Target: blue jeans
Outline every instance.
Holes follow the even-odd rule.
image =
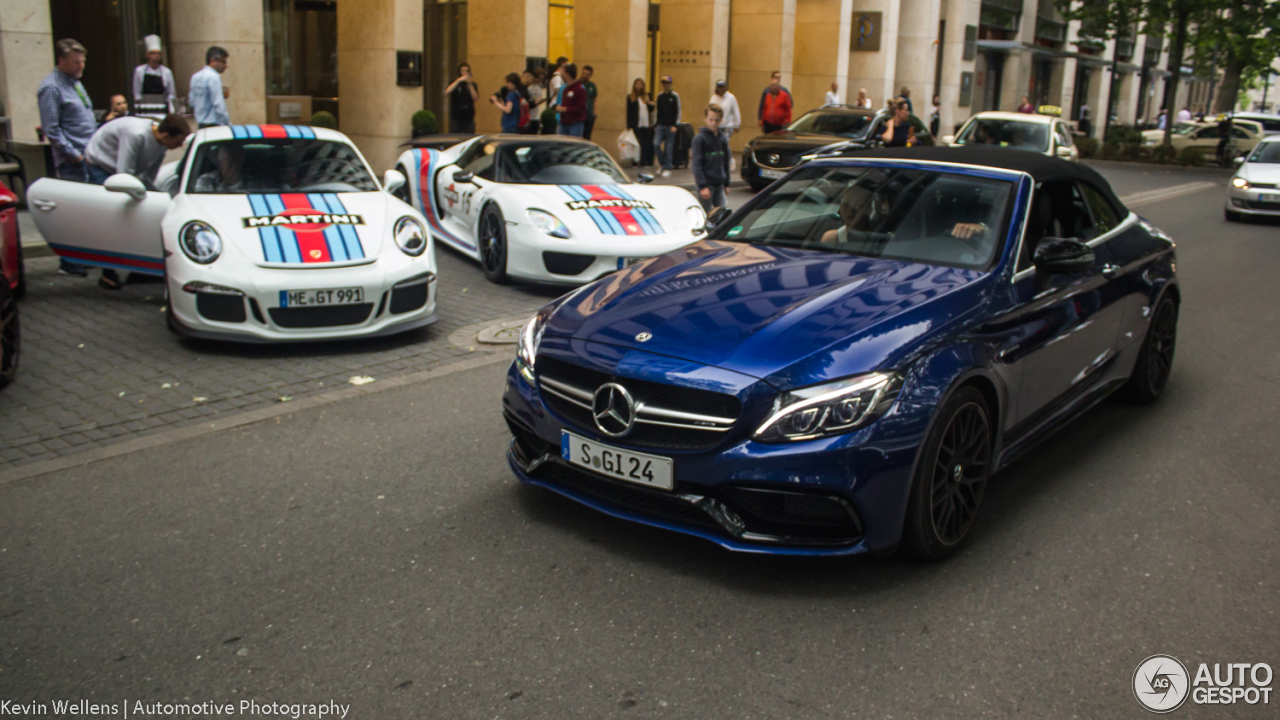
[[[585,122],[579,122],[575,123],[560,123],[559,128],[559,134],[568,136],[579,137],[583,137]]]
[[[58,179],[76,182],[87,182],[87,177],[86,173],[87,161],[83,161],[79,163],[75,163],[68,161],[63,161],[56,164],[56,174]]]
[[[97,185],[103,185],[111,173],[100,167],[86,161],[84,164],[87,176],[86,182]]]
[[[655,154],[664,170],[670,170],[673,166],[674,149],[678,131],[669,126],[658,125],[654,129],[654,142]]]
[[[701,188],[698,189],[697,194],[698,199],[704,210],[708,215],[715,207],[727,207],[727,199],[725,186],[707,187],[711,192],[711,197],[707,199],[702,198],[701,192]]]

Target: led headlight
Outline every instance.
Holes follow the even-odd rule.
[[[877,372],[790,391],[779,396],[770,417],[755,431],[754,439],[761,442],[784,442],[808,440],[853,431],[869,424],[887,412],[897,397],[902,385],[901,376],[895,373],[881,373]]]
[[[696,233],[704,232],[706,221],[706,215],[701,206],[691,206],[686,209],[686,215],[690,228]]]
[[[201,264],[208,264],[214,262],[220,255],[222,251],[222,242],[220,237],[217,233],[209,224],[199,221],[193,221],[186,224],[181,230],[179,236],[179,244],[185,255],[194,262]]]
[[[1241,177],[1237,176],[1232,179],[1232,183],[1233,187],[1240,189],[1248,189],[1250,185],[1249,185],[1248,181]]]
[[[536,209],[528,209],[527,214],[534,226],[544,233],[553,237],[564,239],[568,239],[570,236],[569,230],[560,220],[550,213]]]
[[[421,256],[427,247],[427,234],[421,223],[409,216],[404,216],[397,220],[394,226],[394,236],[397,246],[406,254],[414,257]]]

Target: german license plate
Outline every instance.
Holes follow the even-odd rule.
[[[762,178],[775,179],[782,178],[786,173],[783,171],[760,168],[759,170],[759,174]]]
[[[630,257],[618,257],[618,268],[619,270],[636,264],[648,258]]]
[[[585,468],[608,477],[664,490],[672,490],[674,486],[673,475],[673,461],[669,458],[624,450],[590,440],[562,430],[562,458],[573,465]]]
[[[287,291],[280,291],[280,307],[297,307],[327,305],[355,304],[364,302],[363,288],[355,287],[354,288],[322,289]]]
[[[1280,203],[1280,194],[1258,194],[1258,201],[1264,203]]]

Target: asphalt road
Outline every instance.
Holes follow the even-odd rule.
[[[1139,212],[1176,236],[1184,298],[1174,375],[1165,398],[1152,408],[1106,402],[994,479],[977,533],[966,551],[943,565],[888,559],[784,559],[730,554],[708,543],[617,521],[513,480],[503,458],[508,436],[499,413],[504,361],[0,486],[0,697],[26,702],[84,698],[96,702],[340,702],[357,718],[1081,718],[1145,718],[1129,687],[1135,667],[1150,654],[1169,653],[1187,663],[1280,662],[1277,408],[1280,404],[1280,288],[1271,278],[1280,261],[1280,224],[1226,225],[1219,189],[1144,206]],[[1106,169],[1122,194],[1192,181],[1224,182],[1223,174]],[[1174,717],[1275,717],[1275,692],[1268,707],[1182,707]]]

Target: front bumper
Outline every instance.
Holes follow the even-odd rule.
[[[654,257],[701,240],[705,235],[687,230],[648,236],[598,236],[564,239],[550,237],[529,226],[509,226],[507,272],[510,276],[531,282],[580,286],[623,268],[632,260]]]
[[[1241,189],[1229,185],[1225,206],[1227,210],[1247,215],[1280,217],[1280,188],[1257,188]]]
[[[166,262],[170,317],[175,330],[194,337],[245,342],[283,342],[364,337],[394,334],[431,324],[436,318],[437,281],[433,256],[428,253],[420,258],[378,258],[364,265],[318,269],[272,269],[232,261],[219,268],[222,259],[209,266],[198,266],[175,253]],[[281,295],[294,290],[358,288],[363,290],[362,303],[305,307],[282,307]]]
[[[901,402],[872,425],[850,434],[807,442],[775,445],[752,442],[749,431],[759,423],[748,402],[737,425],[720,444],[706,451],[678,452],[630,446],[585,427],[570,424],[543,403],[539,389],[525,381],[514,364],[509,370],[503,399],[504,415],[514,436],[509,456],[511,468],[520,481],[541,486],[613,516],[706,539],[732,551],[795,555],[851,555],[892,549],[899,541],[916,458],[934,408]],[[632,485],[566,463],[559,454],[562,429],[618,447],[670,457],[674,460],[675,488],[670,492]]]

